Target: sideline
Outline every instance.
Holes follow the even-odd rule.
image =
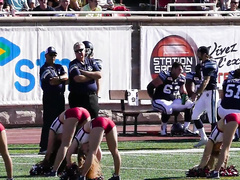
[[[187,149],[171,150],[141,150],[133,151],[135,150],[131,151],[120,151],[120,154],[142,154],[140,153],[145,154],[155,154],[155,153],[159,154],[163,154],[168,153],[166,154],[173,153],[196,153],[203,152],[204,150],[204,148],[200,148],[202,149]],[[240,151],[240,148],[230,148],[230,151]],[[111,152],[107,153],[110,154],[110,153]]]
[[[163,154],[186,153],[202,153],[204,149],[203,148],[201,149],[188,149],[172,150],[137,150],[123,151],[119,151],[121,155],[132,154]],[[11,157],[44,157],[44,155],[32,154],[11,154]],[[240,151],[240,148],[230,148],[230,152],[236,151]],[[103,151],[103,155],[110,155],[110,152],[108,151],[104,152]],[[74,155],[76,155],[75,153]]]

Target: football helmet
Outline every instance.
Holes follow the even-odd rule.
[[[102,69],[102,60],[100,59],[94,59],[94,64],[95,62],[101,71]]]
[[[89,57],[93,55],[93,44],[89,41],[84,41],[82,42],[85,46],[86,54],[87,57]]]
[[[183,126],[182,127],[181,123],[177,122],[178,123],[174,123],[171,128],[171,134],[172,136],[177,135],[183,135],[184,131]]]

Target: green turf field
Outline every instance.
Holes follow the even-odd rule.
[[[200,152],[190,152],[196,150],[191,147],[198,141],[193,140],[191,141],[177,141],[173,142],[163,141],[150,141],[128,142],[119,142],[119,148],[121,153],[122,161],[121,176],[123,180],[141,180],[148,179],[146,180],[169,179],[189,179],[185,177],[185,171],[195,165],[199,163],[202,153]],[[43,159],[43,156],[37,155],[38,149],[38,145],[10,145],[9,148],[12,158],[14,166],[14,176],[16,180],[41,180],[45,179],[49,180],[54,179],[58,179],[60,178],[37,177],[29,177],[29,171],[32,165]],[[106,180],[110,177],[113,170],[113,162],[111,156],[106,149],[106,143],[102,143],[101,147],[102,147],[104,153],[102,163],[101,161],[103,174]],[[235,164],[238,170],[240,166],[239,156],[240,158],[240,151],[231,151],[230,154],[229,164]],[[0,179],[6,179],[6,175],[2,159],[0,157]],[[231,147],[240,147],[240,142],[234,142]],[[240,177],[234,177],[232,178],[220,178],[223,179],[240,179]],[[181,150],[177,152],[172,150]],[[193,180],[197,178],[189,178]]]

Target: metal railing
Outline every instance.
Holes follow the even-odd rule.
[[[169,12],[171,11],[171,7],[190,7],[197,6],[195,7],[207,6],[211,6],[213,7],[213,11],[216,11],[216,3],[168,3],[167,6],[167,11]]]
[[[134,15],[139,16],[159,16],[163,17],[165,16],[169,17],[170,14],[170,16],[189,15],[203,15],[220,14],[218,15],[225,14],[223,15],[230,14],[240,14],[240,11],[216,11],[216,9],[212,11],[90,11],[41,11],[18,11],[14,12],[14,14],[10,12],[0,12],[0,15],[12,16],[16,15],[17,16],[23,16],[42,15],[48,15],[59,16],[76,15],[75,18],[86,18],[86,14],[102,14],[103,16],[107,16],[107,15],[111,16],[120,15],[124,15],[122,16],[118,18],[132,18],[130,17],[122,17],[125,15],[126,16]],[[208,4],[204,4],[208,6],[210,3]],[[171,3],[170,5],[167,7],[171,7]],[[0,18],[4,18],[5,17],[0,17]],[[93,18],[97,18],[99,17],[95,17]],[[98,18],[102,18],[104,17],[100,17]]]

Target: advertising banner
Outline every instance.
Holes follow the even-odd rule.
[[[109,102],[108,93],[109,89],[130,89],[131,83],[131,34],[132,30],[131,26],[101,26],[73,27],[69,26],[65,27],[61,26],[57,27],[46,26],[48,27],[0,27],[0,76],[1,80],[0,97],[0,105],[17,105],[42,104],[42,91],[40,85],[39,71],[41,66],[45,63],[45,50],[50,46],[54,46],[58,54],[57,53],[56,63],[62,64],[67,72],[68,70],[68,65],[71,60],[75,59],[75,55],[73,49],[73,45],[77,42],[81,42],[86,40],[92,42],[94,49],[94,58],[101,59],[103,63],[102,72],[102,77],[100,80],[100,85],[99,102]],[[68,89],[65,93],[66,103],[68,103]]]
[[[148,83],[159,74],[160,70],[170,70],[172,63],[176,61],[183,63],[185,73],[192,71],[195,71],[195,66],[199,61],[196,55],[197,47],[204,46],[209,47],[209,52],[213,59],[217,61],[219,69],[218,82],[218,86],[221,90],[222,82],[227,76],[229,71],[239,68],[240,60],[239,61],[240,53],[240,48],[239,44],[240,36],[239,32],[240,26],[150,26],[141,26],[141,31],[141,89],[146,89]]]

